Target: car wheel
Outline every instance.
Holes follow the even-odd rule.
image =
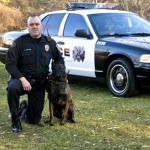
[[[137,92],[137,87],[136,78],[134,73],[134,69],[130,62],[126,59],[125,58],[121,58],[112,62],[109,66],[107,72],[106,78],[107,84],[109,89],[112,94],[118,97],[129,97],[135,95]]]

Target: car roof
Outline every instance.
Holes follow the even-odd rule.
[[[91,14],[104,13],[133,13],[131,12],[120,10],[105,9],[78,9],[76,10],[61,10],[49,12],[42,14],[41,17],[43,18],[49,14],[64,13],[71,13],[82,14],[87,15]]]

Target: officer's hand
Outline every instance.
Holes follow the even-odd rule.
[[[27,81],[25,77],[21,77],[20,80],[22,84],[24,90],[27,91],[31,91],[32,88],[30,83]]]

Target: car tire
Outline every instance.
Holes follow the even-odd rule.
[[[136,78],[134,73],[134,69],[132,65],[127,59],[123,58],[119,58],[119,59],[113,61],[109,66],[107,72],[106,79],[107,85],[110,91],[114,96],[121,97],[130,97],[136,95],[138,91],[137,88],[137,83]]]

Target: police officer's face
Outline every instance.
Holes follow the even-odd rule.
[[[40,18],[37,16],[33,17],[29,17],[27,22],[28,28],[29,34],[30,32],[31,37],[35,38],[39,38],[41,36],[42,26]]]

